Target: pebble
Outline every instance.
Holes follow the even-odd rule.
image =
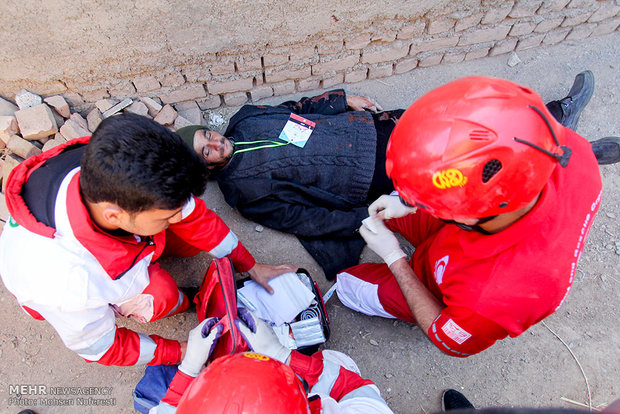
[[[388,379],[393,377],[394,375],[390,373],[386,373],[385,375],[386,379],[387,377]]]
[[[43,102],[42,98],[38,95],[31,92],[23,88],[19,93],[16,94],[15,99],[16,103],[20,109],[26,109],[40,104]]]
[[[616,215],[615,214],[610,212],[606,212],[607,217],[612,218],[616,218]]]
[[[213,126],[218,127],[222,125],[226,122],[222,116],[216,113],[212,112],[209,115],[208,123]]]
[[[258,225],[255,227],[255,231],[260,233],[261,232],[265,229],[264,228],[262,225]]]
[[[508,61],[507,62],[508,66],[513,67],[521,63],[521,59],[518,56],[516,52],[512,52],[509,57]]]
[[[371,340],[370,338],[369,343],[374,346],[378,346],[379,344],[376,340],[372,339]]]

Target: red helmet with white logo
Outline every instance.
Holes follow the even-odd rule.
[[[564,129],[548,111],[540,96],[530,89],[502,79],[483,77],[468,77],[453,81],[424,95],[406,110],[392,133],[387,150],[386,170],[400,196],[410,204],[423,208],[433,215],[448,220],[482,218],[515,211],[527,206],[542,191],[557,163],[566,166],[571,150],[562,146],[565,141]]]
[[[306,394],[299,380],[290,367],[276,360],[257,353],[245,352],[219,358],[212,362],[190,385],[179,402],[177,414],[193,414],[200,413],[221,414],[251,414],[255,413],[284,414],[306,414],[310,412]]]

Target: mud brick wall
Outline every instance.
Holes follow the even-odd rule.
[[[389,1],[365,2],[346,0],[334,5],[320,1],[262,2],[193,1],[137,0],[133,2],[47,1],[24,0],[8,6],[0,20],[2,27],[0,57],[3,69],[0,79],[0,94],[10,100],[22,87],[43,95],[62,94],[72,107],[79,109],[105,98],[152,97],[164,105],[196,100],[202,111],[224,105],[233,106],[271,96],[312,90],[404,73],[418,68],[509,53],[545,45],[606,34],[618,30],[620,23],[620,3],[613,0],[527,0],[505,1],[488,0],[442,1]]]

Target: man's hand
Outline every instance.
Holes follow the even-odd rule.
[[[367,109],[372,112],[376,113],[384,109],[376,102],[372,98],[368,97],[360,96],[353,96],[347,95],[346,99],[348,107],[355,111],[361,111]]]
[[[295,272],[297,268],[293,266],[288,264],[278,265],[271,265],[256,263],[248,272],[253,280],[260,285],[270,294],[274,293],[273,289],[269,286],[268,281],[282,274],[291,272]]]
[[[404,205],[398,196],[386,195],[382,195],[368,207],[369,216],[377,216],[385,220],[403,217],[409,214],[416,212],[417,208]]]
[[[394,235],[385,225],[382,219],[376,217],[371,218],[374,232],[364,225],[359,229],[360,234],[366,242],[369,248],[380,256],[389,267],[397,260],[406,256],[402,250],[398,241]]]
[[[251,312],[244,308],[238,308],[238,317],[235,321],[236,326],[252,351],[265,355],[284,363],[287,363],[291,353],[291,350],[283,346],[279,341],[273,329],[266,324],[263,320],[254,316]]]
[[[190,376],[195,377],[199,374],[215,347],[222,333],[223,325],[216,325],[220,318],[212,317],[206,319],[190,331],[187,344],[187,349],[180,365],[179,370]]]

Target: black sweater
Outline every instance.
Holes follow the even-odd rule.
[[[292,112],[315,122],[316,126],[304,148],[288,145],[235,154],[228,164],[214,175],[227,202],[248,218],[271,228],[297,235],[304,246],[324,269],[328,278],[332,279],[337,270],[356,264],[364,244],[355,231],[367,215],[367,198],[375,167],[377,134],[372,116],[364,111],[347,111],[346,97],[343,90],[335,90],[313,98],[303,98],[298,102],[286,102],[275,107],[246,105],[232,117],[225,135],[237,141],[276,140]]]

